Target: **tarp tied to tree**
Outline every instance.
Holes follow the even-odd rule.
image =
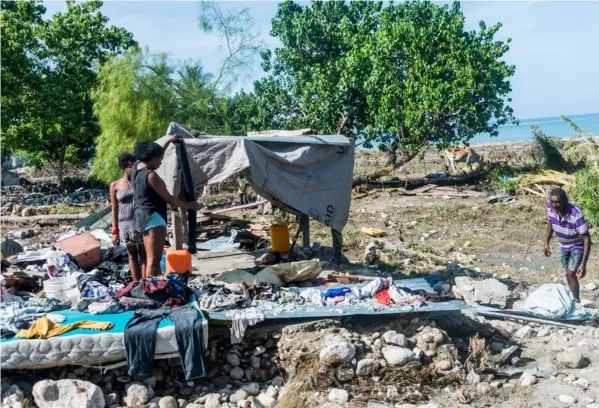
[[[366,147],[376,146],[389,152],[390,164],[398,166],[412,158],[425,145],[434,144],[440,147],[469,141],[477,132],[496,136],[500,125],[515,121],[508,96],[511,90],[509,79],[516,70],[501,59],[509,49],[508,43],[494,39],[501,23],[488,27],[481,21],[479,31],[466,31],[464,27],[465,18],[457,2],[450,6],[418,1],[410,1],[383,6],[382,2],[329,2],[315,1],[307,7],[289,1],[280,4],[270,33],[281,41],[282,47],[263,53],[263,67],[271,74],[255,83],[260,126],[264,128],[297,128],[310,127],[323,134],[337,132],[354,138]]]

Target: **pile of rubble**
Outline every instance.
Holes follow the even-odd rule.
[[[65,194],[56,193],[54,194],[44,194],[40,193],[8,195],[3,194],[1,202],[2,213],[12,212],[13,215],[28,216],[40,214],[44,214],[43,209],[30,209],[27,207],[34,207],[49,206],[58,204],[62,204],[74,206],[82,206],[87,205],[93,202],[105,202],[109,201],[108,191],[104,189],[88,189]],[[24,210],[29,212],[23,213]]]

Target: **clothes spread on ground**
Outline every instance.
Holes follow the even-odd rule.
[[[102,278],[106,281],[108,286],[123,285],[127,285],[132,279],[129,272],[128,266],[121,268],[114,262],[110,261],[105,261],[98,265],[93,271],[95,275]]]
[[[112,314],[121,312],[123,309],[117,300],[112,299],[108,301],[98,302],[93,302],[88,306],[87,311],[92,314]]]
[[[26,339],[35,338],[45,339],[57,336],[78,328],[97,330],[107,330],[112,328],[113,324],[109,322],[81,321],[65,325],[61,325],[53,322],[46,316],[39,318],[29,329],[19,331],[16,335],[17,338],[22,338]]]
[[[132,311],[142,309],[155,309],[160,307],[159,303],[152,300],[146,299],[140,299],[124,296],[118,299],[120,306],[126,311]]]
[[[323,300],[322,294],[319,290],[315,289],[307,289],[300,292],[300,296],[304,299],[304,301],[308,304],[319,306],[323,305],[324,301]]]
[[[170,319],[174,325],[177,344],[186,380],[204,376],[206,372],[206,367],[201,313],[193,307],[188,306],[176,309],[164,308],[153,310],[138,310],[127,324],[125,330],[124,337],[126,356],[129,368],[129,375],[134,376],[147,377],[153,374],[153,361],[155,352],[156,332],[161,319]]]
[[[391,299],[389,293],[389,289],[381,289],[374,297],[378,303],[388,306],[391,302]]]
[[[127,286],[120,290],[115,295],[116,300],[123,297],[127,297],[145,300],[151,300],[167,306],[180,306],[188,303],[188,299],[185,287],[180,275],[174,274],[168,274],[167,278],[157,277],[153,277],[136,282],[130,282]]]
[[[33,323],[35,323],[39,318],[45,315],[43,314],[27,314],[29,315],[18,316],[14,316],[2,321],[0,333],[0,338],[11,338],[16,335],[20,331],[29,329]],[[66,320],[65,316],[53,313],[47,313],[45,316],[55,323],[60,323]]]
[[[43,271],[44,269],[50,277],[60,277],[67,276],[70,272],[74,271],[78,271],[80,269],[73,261],[69,255],[61,251],[48,251],[43,254],[46,259],[46,263],[42,267]]]
[[[290,290],[285,288],[280,288],[279,295],[279,299],[276,301],[281,304],[284,303],[294,303],[299,305],[303,305],[305,303],[305,299],[301,297],[299,293]]]
[[[246,309],[239,309],[227,311],[226,314],[231,320],[231,344],[239,344],[243,339],[246,330],[249,326],[253,326],[259,322],[264,321],[264,314],[255,308],[248,308]]]
[[[251,299],[256,300],[261,300],[276,301],[279,297],[279,288],[277,285],[259,282],[255,282],[247,288],[247,292]]]
[[[387,278],[378,278],[370,282],[366,285],[360,289],[360,294],[362,298],[371,297],[375,297],[375,295],[384,289],[389,289],[393,282],[392,278],[391,277]]]
[[[351,289],[347,287],[342,287],[338,288],[332,288],[326,291],[323,295],[324,298],[333,298],[339,296],[344,296],[349,293],[351,293]]]
[[[26,301],[6,302],[1,304],[0,313],[0,318],[7,318],[13,316],[20,316],[30,314],[35,314],[46,313],[68,309],[72,306],[70,301],[64,302],[54,298],[31,298]]]
[[[113,289],[97,281],[92,281],[87,283],[85,289],[81,293],[81,297],[91,298],[95,298],[104,301],[108,301],[114,299],[115,293]]]
[[[202,293],[200,301],[200,309],[208,311],[217,311],[238,308],[245,308],[251,303],[251,299],[246,295],[244,286],[240,284],[207,284],[202,287]]]

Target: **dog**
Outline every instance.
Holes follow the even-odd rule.
[[[458,162],[465,162],[468,170],[473,172],[473,164],[477,164],[477,170],[480,170],[482,167],[483,161],[481,156],[475,152],[472,148],[468,147],[450,147],[444,150],[445,162],[445,168],[448,173],[451,168],[453,173],[457,173],[456,164]]]

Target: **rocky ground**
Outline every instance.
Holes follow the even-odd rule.
[[[248,330],[243,344],[231,346],[226,329],[213,330],[206,354],[210,371],[206,379],[185,382],[178,359],[155,361],[152,378],[129,378],[125,365],[104,371],[85,367],[59,367],[52,369],[2,373],[2,407],[39,407],[76,406],[97,407],[140,406],[166,408],[267,407],[422,407],[568,407],[599,408],[599,330],[591,326],[570,327],[530,324],[462,315],[367,319],[347,318],[299,325]],[[544,200],[529,196],[517,196],[515,203],[507,205],[488,204],[486,197],[457,199],[432,196],[405,197],[393,192],[385,192],[353,201],[344,237],[344,253],[351,264],[347,272],[399,277],[442,273],[452,284],[464,266],[475,272],[486,272],[510,284],[510,293],[529,292],[542,283],[564,281],[556,245],[552,258],[543,258],[541,250],[545,232]],[[485,157],[527,163],[535,160],[533,144],[521,143],[503,153],[503,145],[479,146]],[[582,297],[591,309],[598,295],[598,251],[593,249]],[[29,245],[52,242],[67,226],[38,227],[36,235],[24,242]],[[411,165],[412,174],[440,170],[439,152],[428,152],[424,159]],[[363,227],[383,228],[387,233],[372,259],[366,257],[366,248],[373,243],[373,238],[359,231]],[[381,155],[360,154],[356,162],[359,171],[380,165]],[[330,232],[312,222],[312,239],[330,245]],[[278,218],[249,212],[232,214],[266,224]],[[3,225],[3,237],[24,225]]]
[[[206,355],[210,370],[206,379],[185,382],[178,360],[155,361],[153,376],[148,378],[130,378],[124,365],[107,371],[84,367],[59,367],[48,370],[2,373],[2,407],[32,406],[34,402],[39,408],[80,406],[93,407],[223,408],[230,407],[344,407],[465,407],[598,407],[599,372],[594,366],[599,357],[599,330],[587,327],[574,329],[549,326],[525,325],[459,315],[455,316],[367,321],[357,318],[343,321],[333,320],[285,327],[249,330],[242,345],[230,345],[227,335],[212,336]],[[515,348],[518,363],[501,363]],[[372,405],[375,399],[380,405]]]

